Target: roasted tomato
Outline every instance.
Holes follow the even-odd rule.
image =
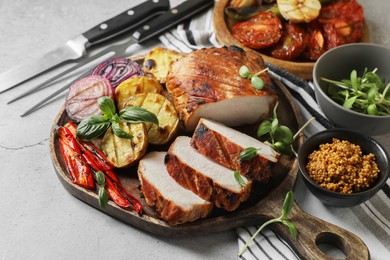
[[[324,6],[321,11],[320,15],[318,19],[323,28],[324,34],[327,44],[326,48],[330,49],[340,45],[349,43],[358,42],[361,38],[363,34],[364,30],[364,26],[365,20],[362,6],[355,0],[340,0],[328,5]]]
[[[261,12],[254,16],[250,19],[246,21],[238,23],[232,27],[232,35],[240,42],[244,45],[250,48],[257,49],[261,49],[272,46],[278,42],[282,35],[282,22],[274,13],[270,12]]]
[[[308,60],[314,61],[318,59],[326,50],[326,44],[324,34],[321,25],[316,21],[309,23],[306,30],[309,38],[307,46],[302,55],[302,57]]]
[[[277,44],[270,48],[270,56],[280,59],[287,60],[293,60],[297,58],[302,54],[306,47],[309,38],[306,32],[300,25],[291,23],[286,23],[283,29],[283,33],[282,37]]]

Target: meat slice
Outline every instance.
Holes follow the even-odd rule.
[[[271,174],[274,163],[276,163],[280,155],[269,146],[252,137],[228,127],[220,123],[210,120],[201,118],[191,140],[191,145],[199,152],[209,158],[233,170],[237,170],[243,175],[249,179],[258,181],[267,182]],[[257,156],[250,160],[246,161],[241,161],[239,158],[242,151],[249,147],[262,148],[258,152]]]
[[[138,174],[142,189],[143,194],[148,205],[154,208],[159,217],[166,221],[171,225],[175,225],[193,221],[200,218],[204,218],[208,216],[212,209],[212,204],[200,198],[191,191],[184,188],[177,183],[167,172],[164,165],[164,158],[167,152],[150,152],[140,161],[138,169]]]
[[[200,118],[205,117],[212,119],[230,126],[237,126],[255,123],[262,115],[269,113],[271,105],[277,98],[267,71],[259,75],[266,84],[262,90],[256,90],[248,79],[242,78],[239,74],[239,68],[245,64],[253,74],[265,69],[264,63],[260,55],[251,51],[246,52],[242,49],[235,46],[230,47],[216,48],[204,48],[190,53],[172,64],[167,76],[166,82],[166,86],[181,120],[183,122],[185,129],[189,132],[194,130]]]
[[[242,177],[245,185],[241,186],[235,178],[233,171],[209,159],[195,150],[190,144],[191,138],[184,136],[179,136],[170,147],[165,158],[165,162],[166,168],[170,175],[181,185],[186,188],[191,190],[200,197],[215,204],[215,206],[231,211],[235,210],[242,202],[248,199],[251,190],[252,182],[244,177]]]

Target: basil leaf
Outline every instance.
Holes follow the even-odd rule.
[[[282,142],[278,141],[276,142],[272,145],[272,147],[273,149],[282,154],[283,154],[287,155],[292,154],[292,150],[291,149],[290,144],[286,144]]]
[[[258,149],[257,149],[253,147],[249,147],[245,149],[240,153],[239,159],[242,161],[247,161],[253,159],[257,154]]]
[[[116,109],[114,101],[109,97],[108,96],[104,96],[97,99],[99,106],[99,107],[105,117],[110,118],[116,113]]]
[[[108,203],[108,195],[104,187],[100,187],[99,192],[98,190],[99,204],[102,208],[105,208]]]
[[[88,117],[81,121],[79,125],[77,126],[76,135],[78,138],[89,141],[101,135],[106,132],[110,125],[110,122],[105,118],[101,115],[93,115],[89,117]]]
[[[240,174],[236,169],[234,172],[234,176],[236,180],[239,184],[239,185],[244,186],[245,186],[245,184],[244,180],[243,180],[241,175]]]
[[[99,171],[95,173],[97,182],[99,186],[104,186],[105,184],[105,177],[102,171]]]
[[[134,138],[132,137],[134,136],[124,131],[120,128],[120,124],[116,122],[114,122],[112,123],[112,127],[113,133],[117,136],[121,138],[128,139]]]
[[[156,115],[150,112],[143,108],[135,106],[127,106],[119,112],[119,117],[124,120],[128,122],[136,123],[141,122],[150,122],[154,124],[159,125],[158,120]]]
[[[116,122],[114,123],[120,123],[121,122],[121,118],[116,114],[115,115],[114,114],[110,120],[111,124],[112,123]]]
[[[294,204],[294,195],[292,191],[289,191],[286,195],[282,208],[281,218],[285,218],[289,215]]]
[[[257,132],[257,136],[260,137],[270,132],[271,128],[271,122],[267,120],[263,121],[259,126]]]
[[[296,225],[291,222],[287,220],[282,220],[282,223],[288,227],[290,232],[290,235],[294,238],[298,237],[297,236],[298,231],[297,230]]]

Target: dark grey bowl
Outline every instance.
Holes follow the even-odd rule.
[[[298,155],[298,159],[299,169],[306,185],[313,194],[325,204],[332,206],[343,207],[352,207],[364,202],[373,196],[385,185],[386,181],[389,177],[389,156],[384,148],[376,141],[370,137],[361,134],[357,132],[345,129],[330,129],[317,133],[306,140],[299,150]],[[359,145],[361,147],[363,154],[373,153],[376,157],[376,162],[380,170],[379,177],[375,185],[369,189],[365,191],[349,194],[343,194],[331,191],[321,187],[309,177],[306,168],[308,157],[314,150],[318,150],[320,144],[331,143],[333,138],[337,138],[341,140],[347,140],[352,143]]]
[[[362,75],[365,68],[372,70],[378,67],[378,74],[388,82],[390,79],[390,49],[383,46],[363,43],[357,43],[355,44],[349,44],[334,48],[328,51],[319,58],[315,64],[313,71],[313,80],[315,88],[316,99],[321,109],[325,115],[339,127],[351,129],[370,136],[390,133],[390,116],[372,116],[346,109],[332,100],[327,94],[328,83],[319,79],[322,77],[334,80],[349,79],[352,70],[356,68],[358,75]]]

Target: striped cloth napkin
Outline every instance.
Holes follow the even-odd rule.
[[[385,186],[378,194],[368,201],[358,206],[351,208],[337,208],[326,206],[316,199],[307,189],[299,176],[294,191],[296,200],[302,209],[311,214],[350,231],[359,236],[369,248],[372,259],[390,259],[390,179]],[[216,38],[214,33],[212,8],[206,12],[195,17],[179,25],[174,29],[160,36],[159,39],[165,47],[186,53],[198,49],[206,47],[221,47]],[[305,138],[327,128],[332,128],[333,124],[326,118],[319,108],[316,102],[312,83],[304,80],[271,64],[267,64],[271,76],[285,84],[295,99],[305,122],[313,116],[317,119],[305,129]],[[287,243],[269,229],[264,229],[241,257],[241,259],[300,259]],[[244,245],[257,230],[259,226],[247,226],[236,229],[239,251]],[[326,252],[331,256],[340,257],[340,251],[330,249]]]

